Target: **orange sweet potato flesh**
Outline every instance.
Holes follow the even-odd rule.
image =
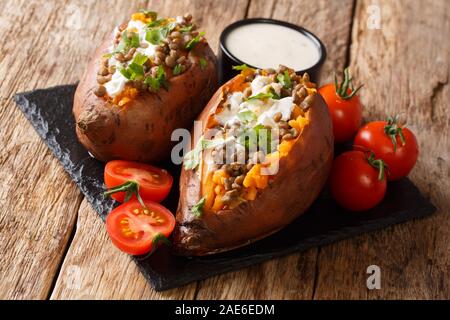
[[[273,181],[263,190],[258,194],[255,200],[245,202],[232,209],[221,210],[217,212],[207,211],[199,218],[193,215],[191,209],[202,197],[201,182],[202,176],[196,171],[182,169],[180,180],[180,198],[176,217],[177,223],[174,234],[174,252],[181,255],[195,256],[212,254],[243,246],[274,233],[287,225],[306,211],[317,197],[325,184],[332,164],[333,156],[333,138],[331,121],[326,105],[320,95],[316,95],[314,103],[306,114],[309,123],[304,127],[301,135],[292,147],[288,155],[280,159],[279,170]],[[212,98],[197,120],[207,123],[207,119],[215,112],[223,97],[222,86]],[[224,86],[233,87],[234,78]],[[193,141],[194,146],[198,141]]]
[[[97,97],[94,92],[98,85],[96,80],[98,68],[102,57],[113,40],[109,39],[97,49],[75,93],[73,111],[76,123],[76,131],[79,140],[95,158],[104,162],[115,159],[130,160],[144,162],[156,162],[170,157],[172,145],[171,134],[176,128],[190,128],[195,118],[202,110],[204,106],[217,88],[216,57],[207,43],[199,43],[186,57],[193,63],[188,70],[180,75],[169,79],[170,87],[168,91],[161,89],[155,94],[147,92],[139,95],[124,106],[120,107],[102,98]],[[205,59],[207,63],[205,67],[200,67],[200,59]]]

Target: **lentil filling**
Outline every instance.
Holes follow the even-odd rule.
[[[210,115],[207,122],[207,129],[198,146],[185,157],[185,168],[196,170],[200,167],[202,179],[201,192],[204,199],[204,209],[215,212],[225,209],[232,209],[243,202],[252,201],[276,178],[276,172],[269,171],[275,162],[288,155],[292,147],[301,135],[303,129],[308,123],[308,110],[313,104],[316,93],[315,85],[310,80],[308,74],[299,77],[292,69],[282,66],[277,69],[254,69],[242,66],[241,74],[229,85],[223,88],[223,97],[214,114]],[[195,161],[196,153],[204,152],[202,165]]]
[[[148,92],[155,93],[162,89],[168,89],[169,84],[168,80],[185,72],[190,68],[192,63],[188,58],[188,53],[200,42],[206,42],[202,33],[198,31],[191,14],[188,14],[174,18],[158,18],[157,12],[147,11],[142,11],[133,14],[130,21],[116,28],[114,32],[114,41],[99,63],[97,79],[98,86],[94,92],[98,96],[110,101],[119,106],[125,106],[140,94]],[[207,63],[202,58],[199,63]]]

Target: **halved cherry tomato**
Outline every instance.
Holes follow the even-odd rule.
[[[330,183],[331,193],[334,199],[343,207],[352,211],[362,211],[367,210],[375,206],[383,200],[386,190],[386,180],[384,174],[384,164],[382,160],[375,160],[373,156],[369,156],[361,151],[350,151],[342,154],[334,160],[330,178]]]
[[[139,200],[133,199],[119,206],[115,209],[107,216],[106,223],[107,231],[114,245],[124,252],[134,255],[142,255],[150,252],[153,248],[154,240],[161,235],[167,238],[173,231],[175,224],[175,219],[171,212],[160,204],[153,202],[144,200],[145,208],[140,204]]]
[[[344,83],[338,84],[337,79],[334,84],[328,84],[322,87],[318,90],[319,94],[323,97],[328,107],[332,120],[334,137],[336,143],[340,143],[350,141],[354,136],[360,127],[362,119],[362,107],[359,98],[356,94],[361,87],[354,89],[351,85],[351,81],[348,69],[344,70]]]
[[[113,160],[106,164],[104,172],[104,178],[106,187],[110,190],[106,193],[113,197],[117,201],[122,202],[126,199],[127,191],[130,196],[133,192],[136,198],[138,188],[140,197],[144,200],[148,200],[160,202],[166,198],[170,191],[173,181],[172,177],[166,170],[157,168],[149,165],[135,162],[119,160]]]
[[[408,175],[414,166],[417,160],[419,152],[417,141],[414,135],[408,128],[399,126],[396,117],[387,119],[389,121],[379,121],[371,122],[361,128],[355,138],[354,145],[354,149],[365,148],[374,152],[376,157],[385,161],[388,167],[388,173],[387,177],[389,181],[397,180]]]

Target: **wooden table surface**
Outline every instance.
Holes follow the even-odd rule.
[[[305,0],[195,0],[188,1],[68,0],[1,0],[0,5],[0,32],[2,36],[0,51],[0,143],[0,299],[229,299],[233,298],[316,299],[450,299],[450,157],[449,76],[450,46],[450,6],[447,0],[378,0],[309,1]],[[321,83],[331,80],[333,72],[349,64],[357,81],[366,83],[361,95],[367,119],[384,118],[387,114],[402,113],[418,137],[422,154],[410,177],[439,210],[434,216],[293,255],[161,293],[154,292],[129,257],[115,249],[108,239],[103,223],[12,101],[13,95],[17,92],[76,82],[80,77],[94,48],[114,27],[138,8],[151,8],[163,15],[178,15],[191,12],[205,31],[213,48],[217,50],[219,33],[229,23],[247,17],[269,17],[285,20],[306,27],[321,37],[329,51]],[[374,264],[381,268],[381,290],[367,290],[367,267]]]

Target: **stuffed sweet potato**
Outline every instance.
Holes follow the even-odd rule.
[[[194,147],[185,157],[180,180],[180,199],[176,217],[177,223],[174,235],[174,250],[179,255],[205,255],[224,251],[248,244],[278,231],[306,211],[319,194],[325,183],[333,160],[333,140],[332,127],[327,108],[307,74],[298,77],[293,70],[280,66],[279,70],[256,70],[247,68],[217,91],[198,119],[202,124],[203,130],[202,135],[194,139]]]
[[[202,34],[198,32],[190,14],[174,19],[159,19],[155,12],[141,12],[132,15],[132,19],[115,29],[111,37],[98,48],[76,91],[73,110],[78,138],[93,156],[102,161],[117,159],[151,162],[162,160],[170,155],[171,145],[171,134],[175,128],[190,128],[192,123],[217,88],[216,58]]]

